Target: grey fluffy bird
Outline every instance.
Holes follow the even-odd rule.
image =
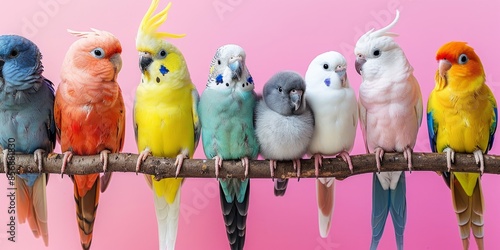
[[[313,115],[306,103],[304,95],[306,88],[304,79],[298,74],[292,71],[282,71],[272,76],[264,86],[263,95],[256,108],[256,133],[260,148],[260,154],[266,159],[270,159],[270,164],[271,176],[274,177],[274,171],[276,167],[276,161],[288,160],[292,160],[294,168],[297,172],[297,176],[300,177],[300,160],[307,150],[313,135],[314,125],[314,120]],[[274,193],[277,196],[284,196],[286,189],[288,180],[279,179],[275,182]]]

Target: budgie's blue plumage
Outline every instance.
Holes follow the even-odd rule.
[[[54,94],[53,84],[42,76],[43,68],[41,61],[41,54],[35,44],[23,37],[14,35],[2,35],[0,39],[0,144],[4,152],[4,169],[6,166],[7,154],[10,142],[15,148],[15,153],[34,154],[40,169],[42,152],[51,153],[55,144],[55,128],[53,116]],[[23,223],[27,220],[36,238],[42,235],[45,245],[48,245],[47,217],[45,187],[47,178],[45,174],[23,174],[16,177],[17,197],[17,210],[19,222]]]
[[[207,87],[202,94],[198,108],[202,127],[202,136],[203,146],[206,157],[215,159],[217,172],[223,160],[232,160],[241,159],[244,166],[248,172],[248,160],[257,157],[259,149],[254,128],[253,114],[256,101],[253,82],[245,63],[245,53],[242,48],[236,45],[225,45],[218,49],[212,61]],[[249,191],[250,183],[248,179],[243,180],[237,179],[220,179],[220,196],[224,219],[231,249],[242,249],[244,245],[246,226],[246,218],[249,201]]]

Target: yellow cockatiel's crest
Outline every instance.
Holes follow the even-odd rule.
[[[168,12],[171,6],[171,2],[160,12],[153,16],[153,12],[158,8],[159,0],[153,0],[148,10],[142,20],[139,29],[136,41],[136,46],[139,51],[147,50],[145,49],[156,40],[167,38],[181,38],[185,36],[185,34],[175,34],[164,32],[159,32],[158,29],[166,20],[168,15]]]

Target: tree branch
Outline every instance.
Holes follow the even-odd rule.
[[[349,170],[347,165],[341,158],[324,158],[319,177],[325,177],[346,178],[355,175],[377,171],[374,154],[365,155],[356,155],[351,157],[354,168],[353,174]],[[175,177],[174,158],[161,158],[149,156],[143,164],[139,173],[154,175],[158,179]],[[414,153],[412,159],[413,167],[412,171],[447,171],[446,158],[445,154],[429,153]],[[99,155],[91,156],[80,156],[74,155],[64,174],[73,175],[89,174],[103,172]],[[214,160],[186,159],[178,177],[207,178],[215,178]],[[109,154],[108,172],[134,172],[138,155],[129,153]],[[9,174],[38,173],[38,168],[33,159],[33,155],[9,155]],[[383,158],[381,171],[408,171],[407,162],[401,153],[386,153]],[[452,165],[452,171],[459,172],[479,172],[479,168],[472,154],[457,154],[455,156],[455,161]],[[244,178],[244,170],[240,160],[224,161],[219,176],[229,178]],[[270,178],[269,161],[265,160],[251,160],[248,178]],[[63,155],[54,153],[43,159],[43,173],[60,173]],[[296,172],[293,168],[291,161],[278,162],[275,176],[281,178],[297,178]],[[500,174],[500,156],[490,155],[484,155],[485,167],[484,173]],[[301,169],[301,178],[310,178],[315,177],[314,160],[302,160]],[[0,173],[6,173],[1,166]],[[4,165],[0,158],[0,166]]]

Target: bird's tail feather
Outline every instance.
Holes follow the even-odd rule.
[[[334,205],[334,178],[319,178],[316,182],[316,191],[318,207],[319,226],[319,230],[321,237],[326,238],[328,235],[330,228]]]
[[[18,192],[16,196],[18,219],[21,224],[27,221],[33,233],[36,238],[42,236],[45,246],[48,246],[48,235],[47,212],[46,189],[46,174],[41,174],[35,181],[31,188],[21,177],[16,177],[16,187]]]
[[[157,196],[155,192],[153,192],[155,208],[157,217],[158,227],[159,242],[160,250],[171,250],[175,249],[175,244],[177,236],[178,226],[178,222],[180,207],[180,188],[179,188],[174,199],[173,203],[169,204],[166,200],[164,196]]]
[[[452,173],[450,182],[452,193],[452,200],[455,211],[457,215],[458,222],[460,229],[461,239],[469,239],[471,228],[475,238],[484,238],[484,233],[483,227],[484,225],[484,219],[483,215],[484,211],[484,203],[480,181],[478,180],[473,192],[472,196],[468,196],[463,188]]]
[[[79,188],[77,182],[78,181],[74,181],[74,196],[76,204],[77,223],[78,223],[80,238],[82,249],[90,249],[92,241],[93,233],[93,226],[95,221],[96,213],[99,201],[100,187],[100,180],[98,176],[91,188],[80,198],[78,191]],[[72,176],[75,178],[80,178],[80,176]],[[82,176],[81,177],[86,178]]]
[[[219,185],[221,206],[223,214],[224,222],[225,222],[227,235],[231,249],[234,250],[242,250],[244,246],[246,234],[246,222],[249,203],[250,184],[250,180],[244,180],[248,182],[246,186],[246,190],[240,190],[246,193],[245,194],[243,199],[240,203],[237,198],[233,197],[232,203],[226,200],[226,196],[223,189],[221,185]],[[231,189],[240,189],[238,188],[228,188]]]
[[[277,196],[284,196],[287,188],[288,180],[289,179],[278,179],[275,181],[274,190],[274,195]]]

